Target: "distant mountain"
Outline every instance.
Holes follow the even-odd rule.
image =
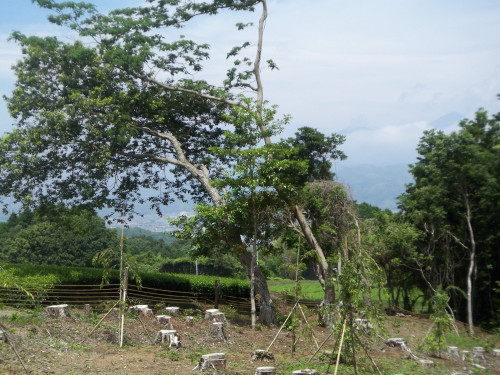
[[[429,126],[436,129],[443,130],[450,127],[451,126],[456,125],[462,120],[466,117],[465,116],[459,113],[455,112],[451,112],[429,123]]]
[[[168,232],[154,232],[146,229],[135,227],[131,227],[129,228],[124,228],[124,237],[130,238],[142,236],[146,236],[151,237],[156,240],[163,240],[167,244],[171,243],[176,239],[173,235]],[[115,229],[120,236],[121,234],[121,227],[116,227]]]
[[[409,168],[407,164],[401,163],[387,166],[359,165],[345,167],[337,171],[336,180],[349,186],[353,198],[359,203],[365,202],[383,209],[397,210],[396,197],[405,192],[405,184],[412,182],[412,178],[409,172]]]

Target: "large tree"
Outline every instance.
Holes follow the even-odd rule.
[[[465,315],[469,326],[469,333],[473,333],[474,316],[484,321],[491,318],[498,305],[498,296],[495,296],[494,273],[500,267],[498,248],[500,244],[500,150],[500,128],[498,115],[491,117],[481,109],[473,120],[465,120],[460,123],[460,130],[447,135],[441,131],[432,130],[425,132],[418,146],[419,157],[417,163],[410,168],[415,181],[407,187],[407,191],[401,198],[401,209],[426,235],[420,251],[430,260],[429,265],[422,265],[423,269],[432,270],[425,276],[435,287],[440,286],[454,285],[464,290],[466,295]],[[460,307],[460,296],[455,296],[452,300],[456,307]],[[478,306],[480,300],[482,308],[475,312],[474,306]]]

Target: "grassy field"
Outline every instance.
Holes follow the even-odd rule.
[[[299,280],[299,298],[307,300],[318,301],[323,301],[324,293],[318,281],[316,280]],[[281,293],[279,294],[285,293],[293,296],[295,293],[295,281],[288,279],[273,279],[268,281],[269,288],[272,292]],[[380,301],[383,306],[388,306],[389,296],[385,288],[382,288],[380,295]],[[425,310],[422,305],[422,298],[419,298],[415,304],[413,311],[418,312],[426,311]],[[373,301],[379,301],[379,293],[378,288],[373,288],[371,295]],[[416,289],[411,293],[411,298],[414,299],[422,293]]]

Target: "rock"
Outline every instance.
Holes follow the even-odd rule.
[[[262,361],[266,362],[275,361],[275,358],[273,354],[272,353],[265,350],[256,350],[252,352],[251,357],[251,362],[256,361]]]
[[[473,366],[481,370],[485,370],[487,368],[483,366],[478,364],[473,364]]]
[[[181,344],[179,340],[179,336],[176,330],[159,330],[156,337],[156,342],[159,343],[163,344],[168,343],[170,348],[171,347],[179,347],[182,345]]]
[[[275,375],[276,373],[276,368],[274,367],[258,367],[256,370],[255,375]]]
[[[60,318],[70,318],[71,316],[69,312],[69,307],[66,303],[61,305],[55,305],[46,307],[46,311],[49,317]]]
[[[159,315],[155,317],[158,323],[166,327],[166,329],[171,330],[173,330],[173,326],[171,321],[171,317],[166,315]]]
[[[215,371],[219,370],[223,371],[226,367],[226,362],[225,353],[212,353],[210,354],[202,355],[198,364],[192,371],[197,371],[204,372],[208,370],[215,370]]]
[[[176,316],[180,314],[180,308],[178,307],[166,307],[165,310],[167,314],[173,317],[174,316]]]

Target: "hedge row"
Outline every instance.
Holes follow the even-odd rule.
[[[209,294],[213,295],[215,292],[215,280],[220,280],[220,296],[248,297],[250,293],[250,286],[248,281],[216,276],[203,276],[176,274],[170,274],[154,272],[138,273],[142,280],[142,286],[147,287],[173,291],[197,293],[202,294]],[[32,279],[34,275],[40,284],[81,285],[97,285],[102,282],[103,270],[98,268],[73,267],[48,265],[20,264],[1,264],[3,268],[13,275],[22,283],[23,279]],[[109,279],[110,284],[119,284],[119,274],[118,270],[112,270]],[[135,281],[129,281],[132,285]]]

